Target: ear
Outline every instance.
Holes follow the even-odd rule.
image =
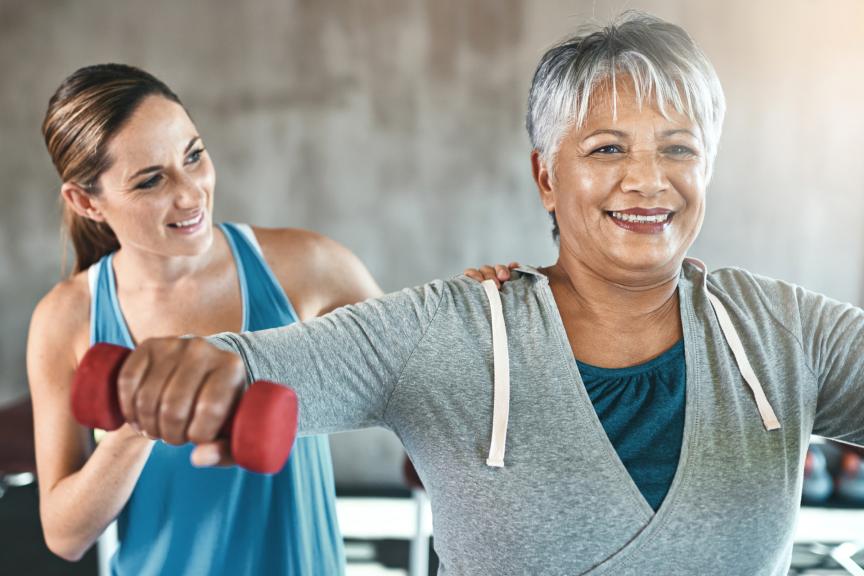
[[[535,149],[531,154],[531,158],[532,174],[540,195],[541,201],[547,212],[553,212],[555,208],[554,184],[552,176],[546,162],[542,159],[539,151]]]
[[[105,220],[98,205],[98,200],[91,194],[86,191],[78,184],[71,182],[65,182],[61,188],[61,195],[68,206],[76,213],[80,216],[99,222],[104,222]]]

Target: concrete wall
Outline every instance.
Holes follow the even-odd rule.
[[[864,4],[858,0],[586,1],[470,0],[257,1],[253,2],[159,0],[148,2],[2,0],[0,7],[0,259],[0,405],[26,393],[24,350],[29,312],[60,275],[61,240],[58,231],[57,180],[38,131],[48,98],[64,76],[85,64],[115,60],[139,65],[161,77],[181,95],[196,121],[217,166],[217,217],[266,225],[307,227],[333,236],[357,252],[386,290],[458,273],[469,264],[515,260],[539,265],[555,258],[547,223],[531,182],[523,120],[527,90],[533,68],[544,49],[590,19],[602,21],[623,8],[642,8],[685,26],[713,59],[727,92],[729,110],[704,230],[693,252],[713,266],[736,265],[803,284],[847,301],[862,302],[864,240],[858,220],[864,204],[860,154],[864,120]],[[377,431],[333,440],[338,476],[342,481],[398,482],[399,447],[388,433]]]

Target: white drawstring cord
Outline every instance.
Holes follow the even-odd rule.
[[[486,464],[491,467],[503,467],[509,414],[510,384],[509,359],[508,343],[500,295],[497,287],[493,280],[487,280],[482,283],[490,304],[493,350],[494,380],[494,398],[492,432],[489,455]]]
[[[719,299],[707,289],[707,269],[704,263],[694,258],[685,259],[700,268],[703,273],[703,285],[728,345],[732,351],[741,374],[753,393],[764,427],[769,431],[782,428],[771,405],[757,376],[750,363],[738,334],[725,307]]]

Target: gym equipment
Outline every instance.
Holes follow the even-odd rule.
[[[256,381],[248,388],[220,432],[220,437],[230,439],[231,453],[238,465],[253,472],[272,474],[281,470],[290,455],[297,432],[298,412],[297,396],[291,388],[267,381]],[[129,348],[99,342],[87,351],[75,373],[72,385],[72,412],[77,421],[84,426],[112,431],[126,423],[120,408],[117,387],[117,377],[124,362],[131,352]]]

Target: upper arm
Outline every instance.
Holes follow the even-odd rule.
[[[35,446],[40,490],[44,494],[65,477],[81,468],[89,455],[91,447],[88,431],[74,420],[71,409],[71,382],[77,363],[77,358],[86,337],[89,324],[89,295],[64,282],[50,292],[38,305],[31,318],[27,347],[27,371],[34,412]]]
[[[242,357],[252,378],[282,383],[295,389],[298,395],[300,432],[304,434],[328,433],[388,424],[385,417],[389,401],[406,365],[435,317],[443,297],[442,283],[438,282],[348,306],[310,321],[264,331],[239,334],[222,334],[210,338],[213,343],[236,352]]]
[[[778,349],[779,354],[800,353],[816,384],[813,434],[864,445],[864,310],[847,303],[843,303],[793,284],[738,272],[738,280],[742,282],[739,293],[744,298],[755,293],[758,297],[762,307],[776,323],[772,329],[787,330],[798,351]]]
[[[337,242],[327,237],[310,231],[295,229],[268,229],[256,228],[255,232],[261,246],[265,259],[294,305],[302,321],[323,314],[341,306],[356,303],[382,294],[381,290],[364,265],[352,252]]]
[[[857,444],[864,445],[864,311],[852,305],[839,302],[818,294],[798,288],[797,293],[801,317],[801,325],[803,346],[818,381],[819,386],[814,433],[823,436]]]

